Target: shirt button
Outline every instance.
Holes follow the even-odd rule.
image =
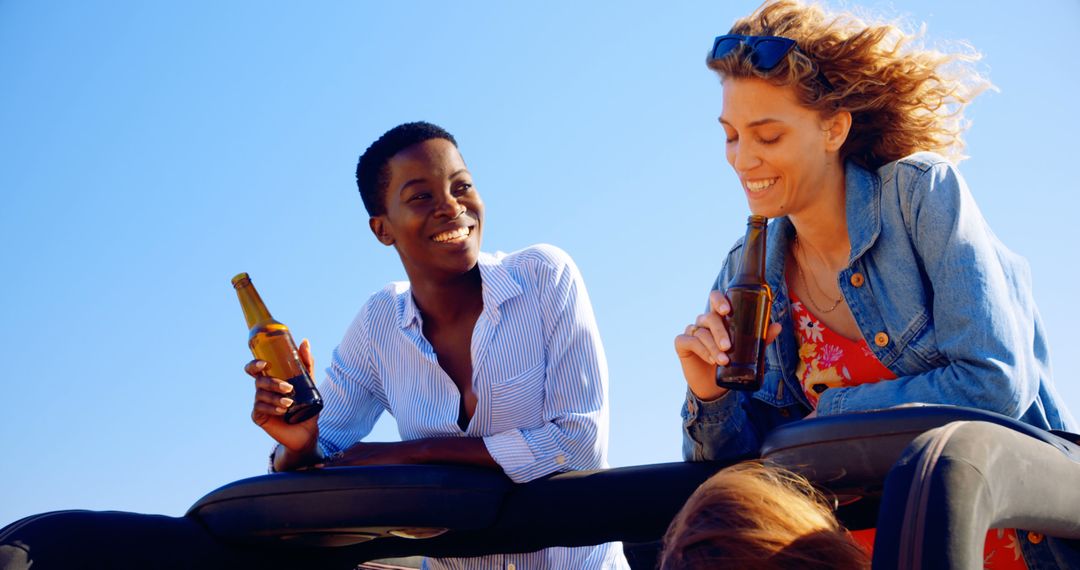
[[[507,570],[516,570],[516,565],[512,563],[509,563],[507,566]]]
[[[875,344],[880,347],[884,347],[888,345],[889,341],[889,336],[884,332],[880,332],[875,335],[874,340]]]
[[[560,465],[564,464],[566,461],[566,459],[564,455],[560,454],[555,457],[555,462]]]
[[[850,282],[852,286],[857,287],[861,287],[865,281],[864,276],[860,273],[853,273],[850,278]]]
[[[1036,532],[1028,532],[1028,539],[1032,544],[1037,544],[1041,543],[1044,537],[1043,534]]]

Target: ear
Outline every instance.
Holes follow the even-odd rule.
[[[826,150],[833,152],[838,151],[846,141],[851,129],[852,121],[851,113],[847,111],[839,111],[823,121],[823,123],[826,139]]]
[[[372,232],[381,244],[388,246],[394,245],[395,241],[392,232],[384,215],[374,216],[369,218],[369,226]]]

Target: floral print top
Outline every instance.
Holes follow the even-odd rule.
[[[895,375],[876,358],[864,339],[851,340],[825,327],[799,300],[789,289],[800,359],[796,372],[806,397],[815,408],[820,394],[829,388],[851,386],[895,379]],[[1014,529],[991,529],[987,534],[984,550],[983,568],[995,570],[1028,570],[1017,542],[1020,538]],[[875,533],[874,529],[852,531],[853,538],[871,552]]]
[[[829,388],[851,386],[893,379],[897,377],[875,357],[864,339],[851,340],[827,328],[791,293],[793,319],[796,324],[800,360],[796,372],[806,396],[811,404],[816,407],[820,393]]]

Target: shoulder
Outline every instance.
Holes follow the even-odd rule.
[[[510,253],[497,253],[493,255],[499,258],[501,263],[509,267],[533,267],[558,268],[573,265],[573,260],[566,252],[557,246],[542,243],[532,245]]]
[[[943,184],[950,184],[961,185],[962,178],[956,165],[948,159],[941,155],[933,152],[924,151],[915,153],[881,166],[876,173],[884,188],[897,188],[903,190],[913,191],[928,190],[935,186]]]
[[[921,151],[906,156],[894,162],[898,165],[908,168],[913,168],[925,172],[938,167],[955,168],[952,162],[943,156],[937,153],[928,151]]]
[[[389,283],[379,290],[371,294],[360,308],[349,327],[345,338],[350,338],[363,331],[384,326],[390,322],[396,322],[401,319],[406,308],[406,298],[410,293],[410,285],[408,281],[396,281]]]
[[[925,208],[953,210],[970,201],[970,194],[965,181],[954,163],[939,154],[931,152],[918,152],[883,166],[877,171],[885,199],[882,204],[896,203],[901,207],[907,216],[920,212]]]
[[[499,252],[487,255],[488,262],[500,265],[520,283],[533,281],[537,279],[545,280],[555,278],[565,273],[576,277],[578,273],[577,267],[570,255],[560,248],[549,244],[535,244],[510,253]]]

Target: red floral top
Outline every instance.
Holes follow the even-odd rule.
[[[851,386],[893,379],[897,376],[877,360],[864,339],[851,340],[825,327],[792,293],[791,300],[793,319],[796,324],[800,359],[796,372],[805,393],[811,404],[816,407],[820,393],[831,387]]]
[[[799,363],[795,372],[811,405],[816,407],[820,394],[829,388],[851,386],[895,379],[895,375],[876,358],[864,339],[851,340],[825,327],[791,292],[792,319],[796,324],[796,338],[799,345]],[[1028,570],[1019,548],[1018,537],[1014,529],[991,529],[986,536],[983,569],[1002,570]],[[875,529],[852,531],[853,538],[868,550],[872,551]]]

